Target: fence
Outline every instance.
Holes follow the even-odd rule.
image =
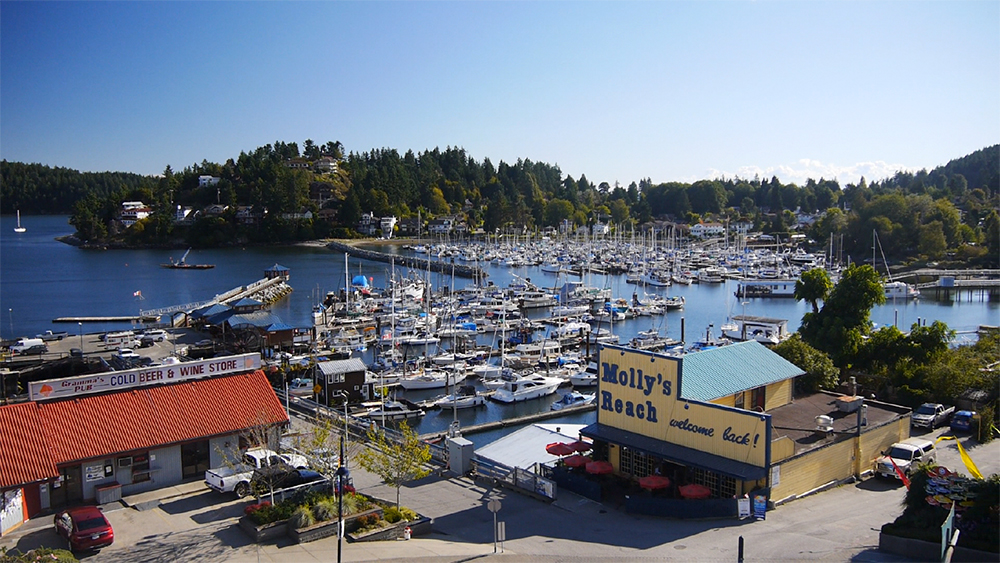
[[[478,476],[505,483],[511,487],[536,494],[554,500],[557,496],[557,485],[554,481],[529,470],[516,467],[511,467],[475,456],[472,463],[474,472]]]

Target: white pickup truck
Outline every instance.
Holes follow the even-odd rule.
[[[297,454],[280,454],[272,450],[261,448],[248,449],[240,463],[233,467],[222,467],[205,471],[205,482],[207,486],[221,493],[233,491],[241,499],[250,493],[250,483],[255,470],[276,465],[288,465],[295,468],[306,468],[308,464],[305,457]]]

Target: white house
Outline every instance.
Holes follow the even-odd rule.
[[[332,173],[337,171],[338,167],[337,161],[331,157],[322,157],[314,163],[314,168],[321,173]]]
[[[121,219],[122,223],[126,228],[130,227],[139,221],[147,217],[152,213],[152,209],[148,207],[141,201],[135,202],[122,202]]]
[[[725,228],[721,223],[699,223],[690,227],[690,234],[696,237],[703,238],[711,236],[718,236],[724,234]]]
[[[593,225],[592,230],[592,234],[595,236],[607,235],[610,231],[610,228],[608,224],[598,222]]]
[[[398,219],[394,216],[381,217],[380,225],[382,233],[385,238],[391,238],[392,236],[394,227]]]
[[[218,185],[220,178],[209,175],[199,175],[199,187],[208,187]]]
[[[453,227],[453,218],[438,218],[429,222],[428,229],[431,234],[442,235],[449,234]]]

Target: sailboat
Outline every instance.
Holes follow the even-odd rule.
[[[22,233],[26,232],[26,228],[21,225],[20,218],[20,214],[18,209],[17,211],[17,225],[14,229],[14,232],[18,233]]]

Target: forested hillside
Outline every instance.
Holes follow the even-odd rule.
[[[118,240],[126,244],[187,244],[203,246],[255,243],[278,243],[331,236],[350,236],[363,213],[401,218],[452,216],[474,232],[502,229],[535,230],[567,223],[577,228],[603,222],[615,229],[641,229],[657,220],[689,225],[702,221],[744,221],[767,233],[786,233],[799,228],[820,246],[834,241],[840,251],[858,258],[871,255],[872,231],[877,231],[886,256],[896,260],[953,258],[991,265],[997,261],[1000,233],[1000,145],[993,145],[929,171],[901,172],[890,178],[841,186],[836,180],[810,179],[803,185],[783,184],[776,178],[730,178],[653,184],[650,179],[614,186],[564,174],[557,166],[525,159],[512,163],[477,160],[460,147],[401,153],[388,148],[346,153],[338,141],[318,145],[309,139],[303,144],[279,142],[258,148],[221,164],[204,161],[176,172],[169,167],[157,178],[121,173],[79,173],[68,169],[3,162],[3,212],[69,212],[82,240]],[[142,201],[152,208],[153,214],[125,230],[120,223],[121,201]],[[193,210],[186,219],[177,222],[177,206]],[[202,175],[217,178],[217,183],[200,183]]]

